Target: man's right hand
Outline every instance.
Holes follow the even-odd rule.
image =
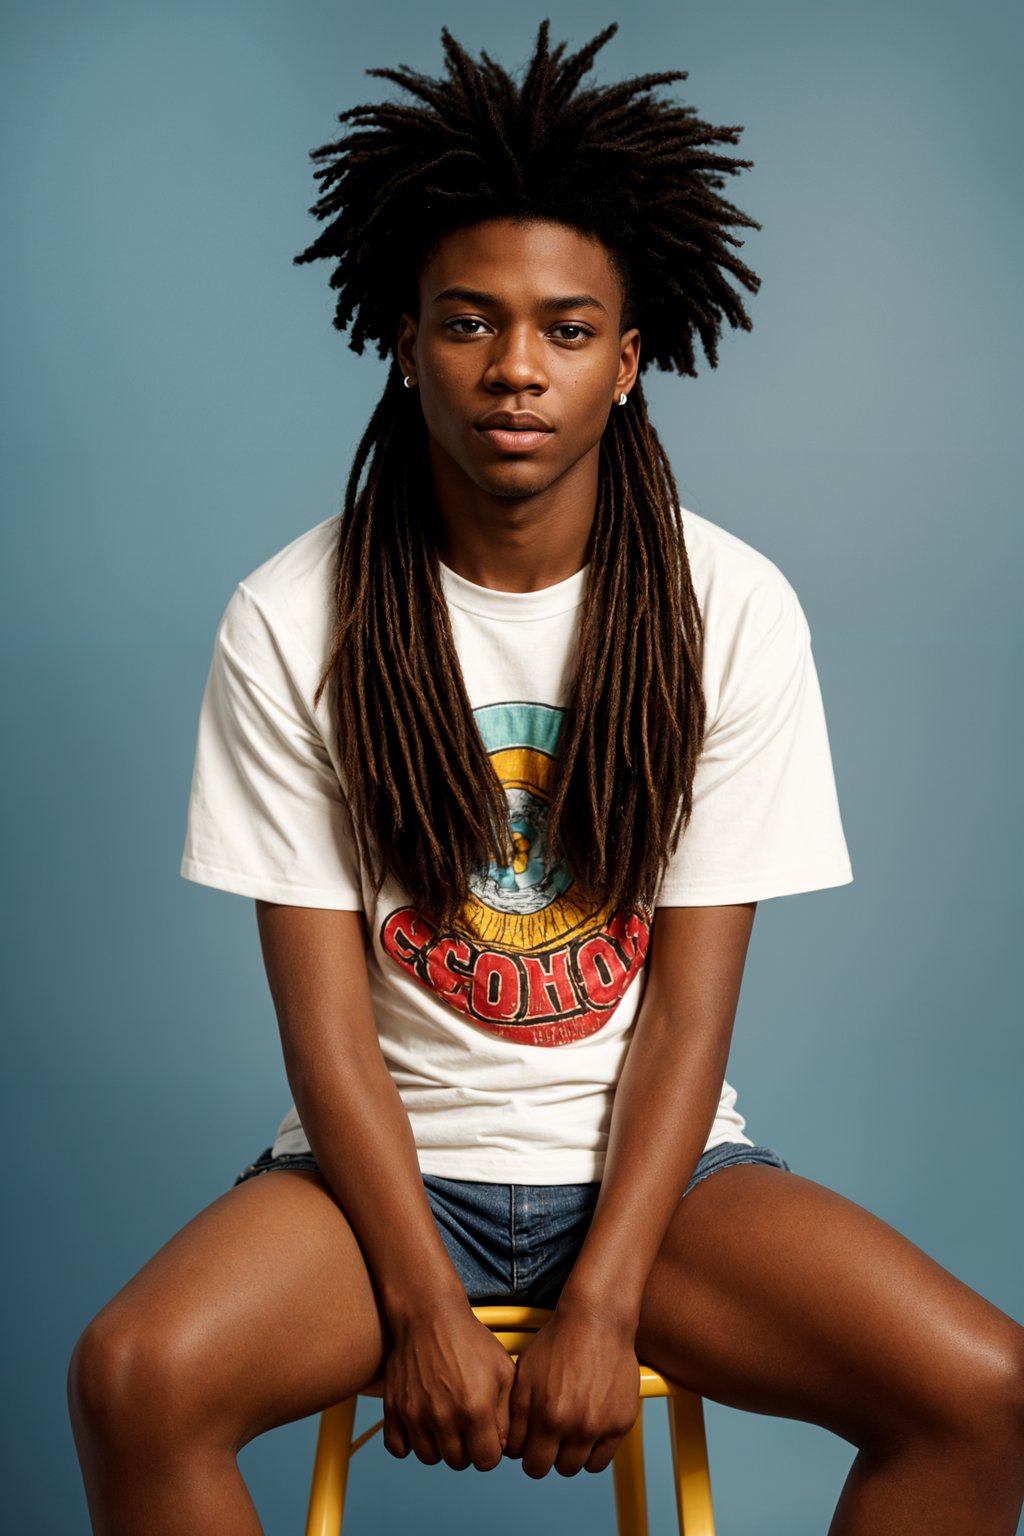
[[[457,1471],[472,1465],[480,1471],[493,1470],[501,1460],[508,1434],[510,1394],[516,1367],[505,1349],[464,1303],[453,1309],[446,1309],[393,1327],[395,1342],[384,1371],[384,1445],[391,1454],[402,1459],[412,1452],[429,1466],[442,1461]]]

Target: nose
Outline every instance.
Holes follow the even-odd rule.
[[[541,394],[547,390],[549,383],[543,356],[543,339],[537,335],[535,327],[524,325],[508,327],[496,335],[490,348],[488,362],[484,377],[484,385],[493,393],[512,394],[526,393]]]

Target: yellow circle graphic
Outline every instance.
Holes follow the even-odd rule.
[[[455,927],[476,939],[483,946],[514,951],[534,951],[548,949],[601,926],[613,913],[608,902],[581,899],[564,864],[548,867],[546,834],[552,758],[533,747],[517,746],[493,751],[489,756],[509,802],[513,857],[508,867],[493,866],[472,880],[470,896],[461,908]]]

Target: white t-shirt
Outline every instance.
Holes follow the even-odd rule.
[[[182,875],[201,883],[279,904],[364,911],[372,942],[369,957],[372,1000],[381,1048],[411,1121],[423,1174],[506,1183],[576,1183],[601,1179],[613,1100],[642,993],[650,926],[640,917],[587,907],[564,864],[546,870],[543,848],[549,778],[569,682],[586,570],[543,590],[511,594],[478,586],[441,567],[454,637],[477,726],[508,796],[515,848],[513,866],[481,871],[452,931],[440,932],[389,879],[377,898],[360,865],[342,790],[327,692],[315,711],[311,701],[331,647],[336,516],[297,538],[238,586],[221,621],[201,713]],[[852,875],[839,812],[823,709],[806,620],[792,587],[769,559],[702,517],[683,512],[687,552],[705,627],[703,684],[709,725],[695,779],[693,816],[668,869],[655,907],[738,904],[848,883]],[[731,1086],[726,1081],[706,1147],[733,1140],[751,1144]],[[274,1153],[309,1149],[294,1106],[279,1126]]]

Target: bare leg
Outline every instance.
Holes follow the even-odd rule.
[[[1014,1536],[1024,1494],[1024,1329],[864,1208],[798,1175],[757,1164],[721,1169],[694,1188],[676,1211],[646,1288],[638,1341],[639,1357],[702,1395],[746,1410],[807,1420],[830,1429],[859,1448],[831,1526],[829,1536]]]
[[[259,1176],[225,1193],[170,1240],[94,1319],[76,1345],[69,1375],[69,1404],[94,1531],[99,1536],[259,1536],[260,1524],[237,1465],[237,1451],[252,1438],[275,1425],[301,1418],[350,1395],[380,1376],[390,1339],[362,1253],[348,1223],[320,1175],[288,1169]]]

